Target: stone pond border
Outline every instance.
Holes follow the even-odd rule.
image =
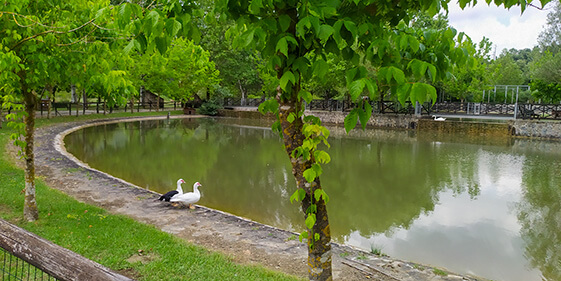
[[[63,140],[66,134],[84,127],[110,123],[165,119],[165,117],[132,117],[65,123],[39,128],[36,132],[36,172],[50,187],[58,189],[80,201],[99,206],[115,214],[125,215],[143,223],[149,224],[187,241],[227,255],[237,262],[249,264],[260,264],[272,269],[307,278],[307,252],[306,245],[298,241],[296,233],[261,224],[248,219],[198,205],[196,210],[177,209],[157,200],[159,194],[142,188],[92,168],[78,160],[66,151]],[[442,276],[442,271],[427,266],[376,255],[345,245],[333,243],[333,270],[335,280],[401,280],[405,281],[422,280],[485,280],[451,273]],[[192,116],[173,116],[170,118],[197,118]]]

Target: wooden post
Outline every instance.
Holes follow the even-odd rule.
[[[107,268],[76,253],[55,244],[34,234],[9,223],[4,220],[0,219],[0,246],[15,256],[31,264],[59,280],[117,280],[128,281],[132,279],[114,272]]]

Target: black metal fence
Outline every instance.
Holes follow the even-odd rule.
[[[0,280],[58,280],[38,268],[19,258],[6,251],[2,248],[0,248]]]
[[[50,108],[52,116],[71,115],[81,115],[95,113],[111,113],[115,111],[123,111],[127,112],[132,110],[137,112],[144,111],[169,110],[177,110],[183,108],[183,104],[179,102],[169,101],[167,102],[162,102],[158,104],[153,102],[145,102],[127,103],[123,106],[110,106],[104,102],[70,103],[72,102],[56,102],[54,103],[42,102],[36,107],[40,115],[42,116],[46,115]]]
[[[517,118],[526,119],[556,119],[561,120],[561,104],[517,104],[495,103],[452,102],[443,102],[434,104],[426,103],[419,106],[418,111],[421,115],[443,114],[504,116],[505,117],[513,117],[515,114]],[[370,101],[374,113],[383,114],[396,114],[413,115],[416,111],[415,107],[410,101],[402,105],[401,103],[392,101]],[[352,102],[344,100],[314,100],[305,106],[310,110],[335,111],[349,111],[355,106]],[[228,98],[224,100],[223,106],[227,107],[238,106],[258,106],[264,99],[252,99]]]
[[[420,105],[417,109],[410,101],[403,104],[393,101],[370,101],[374,113],[381,114],[412,115],[417,112],[422,115],[444,114],[501,116],[506,117],[515,117],[521,119],[542,119],[561,120],[561,104],[515,104],[493,103],[454,102],[428,103]],[[129,103],[123,106],[117,106],[109,107],[103,102],[76,103],[60,102],[48,104],[39,103],[38,108],[42,117],[50,107],[52,115],[75,115],[97,113],[111,113],[115,111],[136,111],[179,110],[183,108],[183,103],[170,101],[157,104],[149,102],[144,103],[138,102],[133,104]],[[346,100],[315,100],[305,105],[308,110],[336,111],[346,112],[354,108],[355,104]],[[223,98],[222,106],[226,108],[233,107],[257,107],[264,99]]]

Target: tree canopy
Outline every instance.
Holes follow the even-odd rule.
[[[184,51],[203,54],[201,60],[192,60],[190,64],[202,63],[191,70],[216,78],[208,54],[180,36],[197,42],[201,39],[200,25],[216,22],[235,22],[225,35],[246,59],[249,54],[259,54],[263,62],[263,73],[273,73],[271,81],[277,83],[275,96],[260,105],[260,112],[272,112],[278,118],[273,127],[282,137],[297,185],[291,199],[300,202],[307,230],[300,235],[308,241],[309,278],[316,280],[332,279],[330,233],[326,204],[330,199],[321,184],[322,165],[329,163],[331,158],[327,152],[329,132],[318,118],[304,112],[304,103],[312,101],[313,82],[325,83],[330,77],[330,65],[345,61],[337,71],[344,72],[345,93],[354,106],[345,119],[344,126],[348,132],[359,124],[364,128],[372,114],[371,101],[387,95],[400,102],[434,102],[438,96],[434,85],[451,77],[454,71],[478,65],[472,47],[465,35],[440,23],[418,27],[412,22],[420,12],[432,17],[443,9],[447,10],[449,1],[425,0],[374,1],[370,0],[216,0],[214,9],[207,9],[208,2],[173,0],[135,1],[104,1],[58,0],[46,1],[8,0],[0,10],[0,71],[0,84],[11,106],[16,99],[23,100],[27,111],[25,139],[26,175],[26,205],[34,212],[26,212],[26,220],[37,219],[34,192],[33,136],[35,103],[41,90],[55,81],[67,81],[84,86],[89,83],[97,90],[103,89],[108,99],[122,100],[136,94],[126,67],[131,63],[124,57],[134,53],[147,54],[140,63],[152,67],[151,72],[136,74],[139,80],[152,75],[156,77],[166,71],[160,67],[167,65],[173,74],[146,86],[160,89],[181,98],[206,86],[193,79],[189,71],[181,69],[187,67]],[[495,0],[493,4],[509,8],[518,4],[523,12],[534,1],[518,1]],[[460,6],[475,5],[476,1],[459,0]],[[53,69],[66,69],[56,74],[52,76]],[[101,57],[91,57],[103,49]],[[550,1],[541,0],[542,6]]]

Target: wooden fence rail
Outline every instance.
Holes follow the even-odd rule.
[[[0,247],[4,249],[8,252],[45,272],[59,280],[118,280],[127,281],[132,279],[116,273],[101,265],[67,249],[61,247],[51,242],[36,235],[0,219]]]

